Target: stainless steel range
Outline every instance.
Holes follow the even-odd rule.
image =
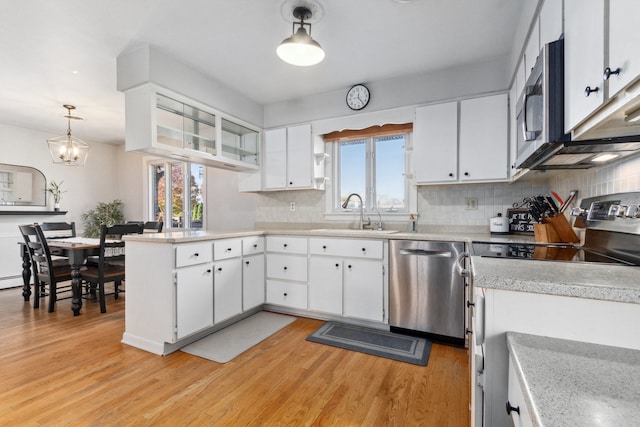
[[[487,257],[546,260],[569,262],[588,262],[640,266],[640,191],[636,192],[619,193],[583,199],[579,208],[572,209],[572,214],[575,218],[573,227],[585,229],[584,241],[582,245],[544,243],[540,244],[528,243],[508,243],[474,242],[472,246],[473,255]]]

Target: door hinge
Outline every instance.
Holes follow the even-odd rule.
[[[175,271],[173,274],[173,284],[177,286],[178,281],[177,277],[177,273]]]

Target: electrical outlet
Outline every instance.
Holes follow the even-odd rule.
[[[296,208],[295,202],[291,202],[290,205],[290,210],[291,212],[295,212]]]
[[[476,197],[465,197],[465,210],[477,210],[478,208],[478,198]]]

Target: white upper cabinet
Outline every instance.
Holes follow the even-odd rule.
[[[545,0],[541,10],[539,18],[540,36],[540,51],[542,47],[550,42],[558,40],[562,36],[563,30],[563,11],[562,7],[563,0]]]
[[[252,125],[228,116],[196,101],[151,84],[146,84],[125,91],[125,101],[126,149],[174,159],[176,158],[215,167],[236,170],[258,170],[260,130]]]
[[[265,153],[264,169],[265,189],[283,189],[286,187],[287,147],[287,135],[286,128],[270,130],[265,131],[265,140],[264,153]]]
[[[489,96],[416,108],[416,120],[414,126],[414,159],[416,184],[495,181],[506,180],[508,176],[508,133],[507,94]]]
[[[265,131],[264,150],[265,154],[264,169],[264,186],[260,189],[265,190],[314,189],[324,189],[324,147],[321,140],[319,144],[314,143],[310,124],[306,124],[284,128],[273,129]],[[317,152],[323,156],[314,154]]]
[[[605,5],[604,0],[565,0],[565,131],[570,131],[604,103],[603,81]]]
[[[455,182],[457,178],[457,161],[458,151],[457,142],[458,102],[449,102],[417,108],[414,129],[414,136],[413,147],[416,183],[432,182]]]
[[[525,82],[527,78],[528,79],[535,64],[539,55],[541,49],[540,42],[540,27],[539,20],[536,18],[525,48],[524,60],[525,66]]]
[[[640,75],[640,32],[638,28],[638,18],[640,14],[640,0],[609,0],[609,60],[605,67],[615,72],[619,68],[620,72],[609,77],[609,95],[613,96]]]
[[[459,161],[459,173],[461,181],[507,180],[508,174],[508,127],[507,94],[500,94],[460,101],[460,138]]]

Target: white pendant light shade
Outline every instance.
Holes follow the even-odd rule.
[[[294,31],[297,24],[299,26],[292,36],[285,39],[278,47],[276,51],[278,56],[284,61],[290,64],[298,66],[309,66],[314,65],[322,61],[325,57],[325,53],[320,44],[310,37],[311,24],[303,22],[311,17],[311,11],[304,7],[297,7],[294,11],[294,17],[301,22],[293,22]],[[309,26],[309,32],[308,34],[304,26]]]
[[[66,135],[53,138],[47,140],[51,156],[54,164],[62,164],[72,166],[84,166],[88,155],[89,145],[80,139],[71,135],[70,119],[82,120],[82,118],[71,115],[71,110],[76,108],[70,105],[62,106],[68,110],[68,114],[64,117],[68,119],[68,127]]]

